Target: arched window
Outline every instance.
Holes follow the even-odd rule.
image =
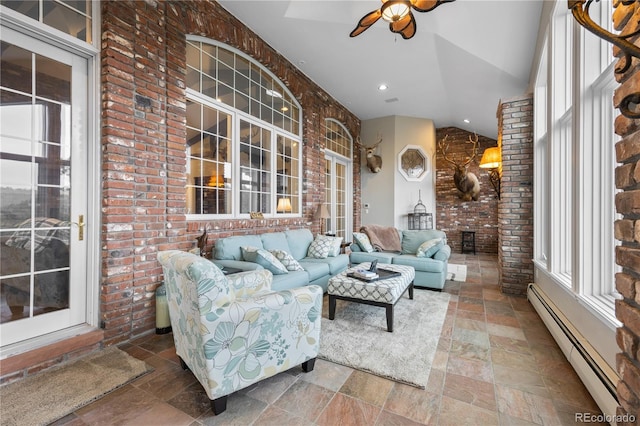
[[[248,217],[251,212],[259,212],[266,216],[301,215],[301,108],[290,92],[271,72],[248,56],[228,46],[198,36],[189,36],[187,43],[187,170],[186,203],[188,218],[194,214],[200,219],[204,214],[213,218],[234,217]]]
[[[352,169],[352,154],[353,138],[341,123],[333,119],[326,119],[324,125],[325,159],[325,197],[324,202],[330,215],[323,227],[329,233],[342,237],[350,242],[353,224],[353,206],[351,202],[353,198]]]

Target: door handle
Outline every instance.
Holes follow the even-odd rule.
[[[78,226],[78,239],[79,241],[83,241],[84,237],[84,228],[85,226],[84,215],[79,215],[78,218],[78,222],[70,222],[73,224],[77,226]]]

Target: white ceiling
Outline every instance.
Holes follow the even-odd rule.
[[[496,139],[497,135],[496,113],[499,101],[526,93],[534,54],[543,0],[504,0],[498,1],[462,0],[446,3],[427,13],[413,11],[417,24],[417,33],[410,41],[390,32],[387,23],[381,20],[357,37],[350,39],[349,34],[363,15],[380,7],[380,0],[338,1],[297,0],[285,1],[218,0],[220,4],[326,91],[362,120],[394,115],[433,119],[436,127],[454,126]],[[383,92],[376,88],[384,82],[390,88]]]

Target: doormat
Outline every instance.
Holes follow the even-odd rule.
[[[5,426],[34,425],[46,425],[71,413],[152,370],[146,363],[131,356],[116,347],[110,347],[74,361],[28,377],[23,380],[0,387],[0,425]]]
[[[449,263],[447,271],[448,271],[446,279],[451,281],[464,282],[466,281],[467,269],[467,265],[453,264]]]

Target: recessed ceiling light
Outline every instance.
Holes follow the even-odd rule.
[[[388,89],[388,86],[386,84],[382,84],[378,86],[378,90],[383,91]]]
[[[470,122],[470,120],[468,119],[464,119],[463,122],[467,124],[471,123]]]

